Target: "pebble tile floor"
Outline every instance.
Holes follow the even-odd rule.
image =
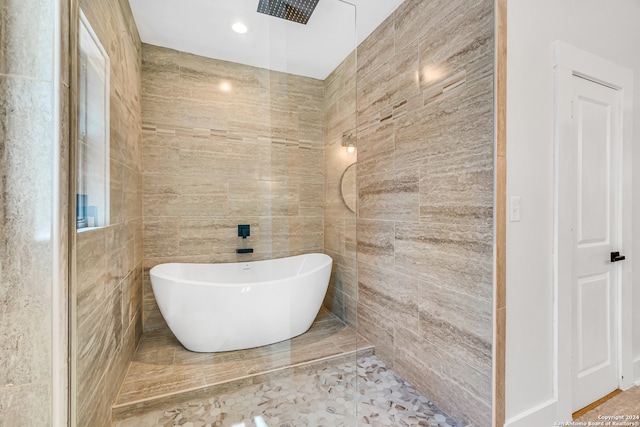
[[[151,412],[114,423],[112,427],[163,427],[174,426],[197,427],[351,427],[414,426],[437,427],[460,427],[457,423],[441,411],[431,402],[389,368],[377,356],[364,356],[355,361],[335,365],[284,378],[277,381],[250,386],[209,399],[194,401],[168,409]],[[357,413],[353,402],[358,399]]]

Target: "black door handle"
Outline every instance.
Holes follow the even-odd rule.
[[[620,252],[611,252],[611,262],[614,263],[612,262],[622,261],[626,259],[626,257],[624,256],[620,256]]]

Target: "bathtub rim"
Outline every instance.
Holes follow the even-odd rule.
[[[182,284],[187,285],[212,286],[231,287],[256,286],[260,286],[278,283],[295,278],[305,277],[315,273],[333,263],[333,258],[326,254],[317,252],[277,258],[260,260],[220,263],[190,263],[180,262],[160,263],[150,269],[149,274],[150,280],[153,271],[156,267],[174,265],[235,265],[248,264],[262,262],[274,261],[311,255],[321,255],[326,258],[324,263],[313,269],[308,271],[301,275],[293,275],[278,279],[240,283],[217,282],[211,281],[208,282],[196,280],[189,280],[178,277],[165,274],[154,273],[155,278],[173,281],[178,281]],[[153,281],[151,281],[153,286]]]

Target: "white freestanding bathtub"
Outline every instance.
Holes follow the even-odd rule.
[[[220,264],[198,264],[178,263],[160,264],[150,270],[153,291],[160,310],[170,329],[186,349],[196,352],[219,352],[263,346],[291,338],[307,331],[318,313],[327,290],[332,266],[332,259],[328,255],[315,253],[271,260]]]

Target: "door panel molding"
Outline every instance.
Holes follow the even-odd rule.
[[[561,167],[561,159],[566,158],[568,148],[559,142],[572,138],[572,104],[566,101],[572,99],[574,76],[586,79],[621,92],[622,97],[622,148],[621,164],[622,172],[619,177],[619,207],[618,218],[611,218],[620,224],[612,240],[620,242],[619,251],[631,259],[631,170],[633,73],[625,68],[561,41],[555,41],[554,50],[554,248],[553,252],[554,276],[554,325],[555,345],[554,394],[558,400],[558,420],[570,420],[572,411],[572,324],[573,314],[571,286],[564,286],[572,281],[573,248],[565,242],[572,242],[572,213],[568,203],[559,203],[560,198],[569,190],[568,186],[572,179],[571,172]],[[631,321],[631,303],[632,271],[630,261],[620,264],[620,287],[615,297],[618,315],[616,337],[620,375],[619,388],[626,389],[633,386],[633,373]]]

